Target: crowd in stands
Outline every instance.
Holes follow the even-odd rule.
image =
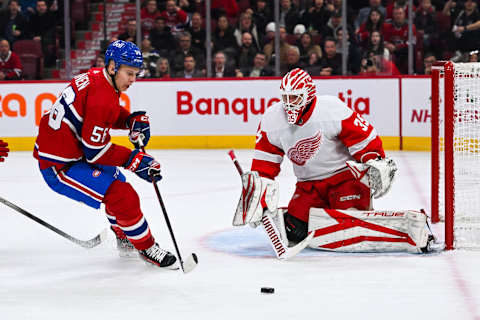
[[[429,74],[432,63],[438,60],[477,61],[480,38],[480,16],[477,0],[414,0],[412,9],[408,7],[409,0],[348,0],[346,35],[342,28],[342,0],[280,0],[280,52],[275,52],[275,29],[273,1],[261,0],[211,0],[212,31],[210,44],[206,44],[205,0],[143,0],[141,12],[141,47],[145,60],[142,76],[146,78],[193,78],[206,76],[206,45],[212,48],[212,77],[258,77],[274,75],[274,66],[276,55],[280,56],[281,75],[298,66],[308,70],[312,76],[342,75],[342,39],[346,36],[347,70],[348,75],[395,75],[408,73],[408,13],[410,9],[413,13],[412,39],[414,64],[414,74]],[[60,17],[60,0],[9,0],[0,15],[0,37],[12,47],[18,39],[33,39],[41,42],[44,52],[46,65],[54,63],[56,56],[51,50]],[[130,19],[114,38],[136,42],[137,21]],[[14,59],[15,55],[10,49],[7,55],[0,51],[0,69],[5,68],[7,58]],[[19,73],[3,72],[6,77],[20,78]],[[94,65],[102,65],[99,58]]]
[[[3,8],[0,12],[0,80],[13,80],[22,79],[22,65],[21,60],[15,50],[15,43],[21,40],[33,40],[39,43],[42,51],[42,60],[47,67],[55,64],[57,57],[58,40],[57,35],[57,28],[60,24],[63,13],[63,7],[59,8],[59,6],[63,5],[63,1],[51,0],[11,0],[7,1],[3,1]]]
[[[170,77],[189,78],[206,76],[206,58],[205,5],[203,0],[146,0],[141,13],[143,46],[145,60],[144,77]],[[274,75],[275,51],[275,30],[273,1],[261,0],[212,0],[212,48],[213,54],[212,77],[254,77]],[[348,1],[347,16],[347,74],[352,75],[395,75],[408,73],[408,0],[359,0]],[[296,67],[304,68],[314,76],[342,75],[342,51],[343,37],[341,0],[280,0],[280,69],[281,75]],[[480,33],[480,17],[477,0],[415,0],[412,8],[413,16],[412,36],[414,67],[415,74],[429,74],[433,63],[438,60],[474,61],[476,55],[469,54],[479,49]],[[135,23],[133,19],[119,38],[126,40],[135,36]]]

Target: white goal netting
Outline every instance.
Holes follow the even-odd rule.
[[[480,248],[480,63],[459,63],[454,65],[453,108],[453,185],[447,187],[453,189],[454,193],[454,248]],[[444,112],[442,102],[440,110],[440,195],[440,212],[446,212],[443,206],[444,192],[444,176],[445,172],[444,155],[445,148],[444,129]],[[440,81],[440,88],[443,92],[444,81]]]

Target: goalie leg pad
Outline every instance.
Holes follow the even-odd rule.
[[[426,215],[422,212],[410,210],[398,211],[366,211],[326,209],[312,208],[310,212],[309,231],[314,232],[314,237],[310,243],[310,248],[346,252],[392,252],[405,251],[415,253],[419,253],[427,246],[429,238]]]

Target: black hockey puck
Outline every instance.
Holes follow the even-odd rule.
[[[274,292],[274,288],[270,287],[262,287],[261,289],[261,293],[273,294]]]

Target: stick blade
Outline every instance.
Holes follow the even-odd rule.
[[[198,263],[198,258],[196,254],[195,253],[191,253],[183,262],[182,267],[182,269],[184,273],[188,273],[194,269],[197,265]]]
[[[90,249],[95,247],[99,245],[105,241],[107,237],[107,228],[104,228],[100,234],[91,239],[86,241],[79,240],[73,241],[75,242],[81,246],[87,249]]]
[[[287,260],[295,256],[309,245],[311,241],[314,236],[314,232],[310,232],[310,234],[303,240],[296,245],[292,247],[289,247],[288,250],[284,256],[282,256],[282,260]]]

